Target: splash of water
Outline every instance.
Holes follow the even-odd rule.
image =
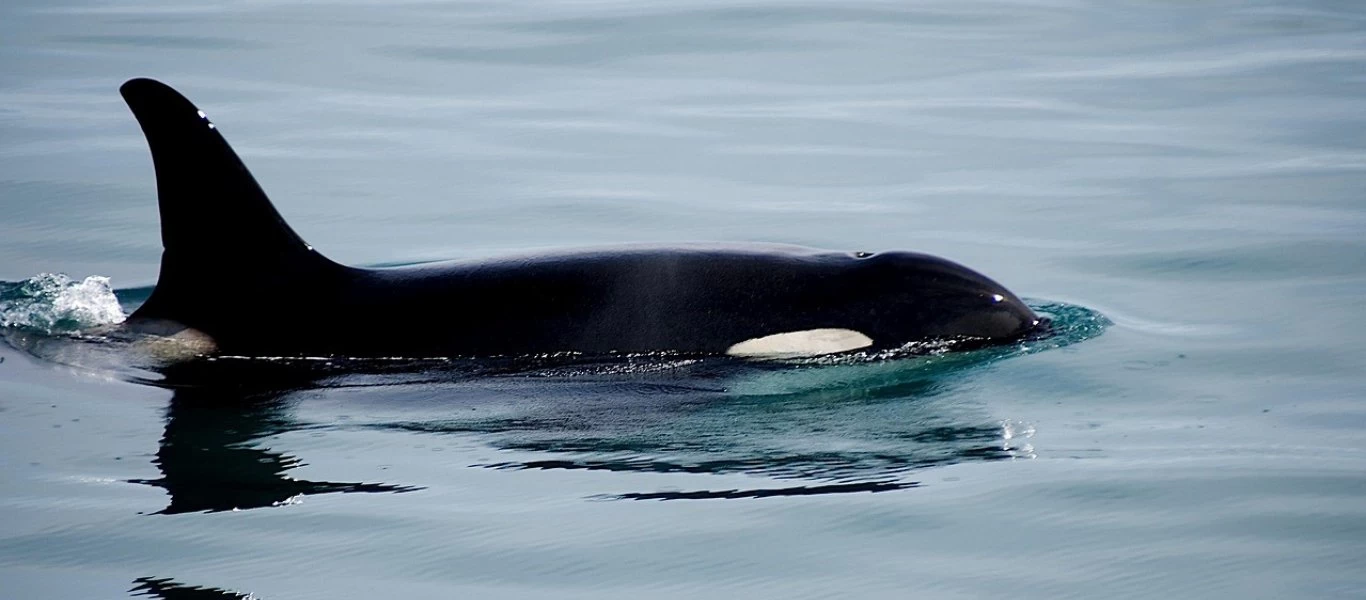
[[[23,329],[51,333],[70,332],[105,325],[121,323],[126,317],[109,283],[109,277],[91,276],[77,282],[64,274],[43,273],[20,282],[0,282],[0,327]]]

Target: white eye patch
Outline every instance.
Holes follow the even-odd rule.
[[[860,332],[848,329],[826,328],[780,333],[751,339],[732,345],[727,349],[726,354],[731,356],[751,358],[788,358],[817,356],[848,351],[872,346],[873,340]]]

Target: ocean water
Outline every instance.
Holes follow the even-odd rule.
[[[728,598],[1289,598],[1366,598],[1366,23],[1366,3],[1322,0],[1098,0],[373,2],[6,0],[0,7],[0,499],[0,598]],[[55,333],[116,321],[147,297],[160,257],[153,171],[140,131],[116,91],[133,76],[154,76],[178,88],[209,113],[296,230],[324,254],[351,264],[379,265],[624,242],[765,241],[852,250],[911,249],[945,256],[989,274],[1056,319],[1058,336],[1003,348],[893,360],[821,360],[777,365],[642,357],[584,364],[545,359],[429,365],[220,359],[152,373],[115,343]],[[366,314],[337,327],[421,327],[423,314]]]

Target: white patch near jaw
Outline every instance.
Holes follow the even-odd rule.
[[[781,333],[752,339],[732,345],[727,349],[726,354],[732,356],[754,358],[787,358],[817,356],[854,350],[871,346],[874,340],[860,332],[848,329],[826,328]]]

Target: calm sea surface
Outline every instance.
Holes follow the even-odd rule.
[[[1366,3],[1352,1],[982,0],[755,2],[489,2],[5,0],[0,16],[0,319],[9,322],[0,358],[0,598],[648,598],[1362,598],[1366,592]],[[301,236],[343,263],[379,265],[620,242],[767,241],[852,250],[911,249],[943,255],[987,273],[1057,318],[1063,333],[1040,344],[898,361],[756,365],[640,359],[600,364],[464,364],[435,371],[223,361],[155,375],[121,361],[119,349],[40,333],[41,327],[106,322],[137,306],[155,281],[160,250],[152,166],[140,131],[115,90],[131,76],[153,76],[176,86],[209,113]],[[336,327],[422,328],[426,314],[360,314]],[[95,281],[65,284],[43,273],[108,277],[123,308]]]

